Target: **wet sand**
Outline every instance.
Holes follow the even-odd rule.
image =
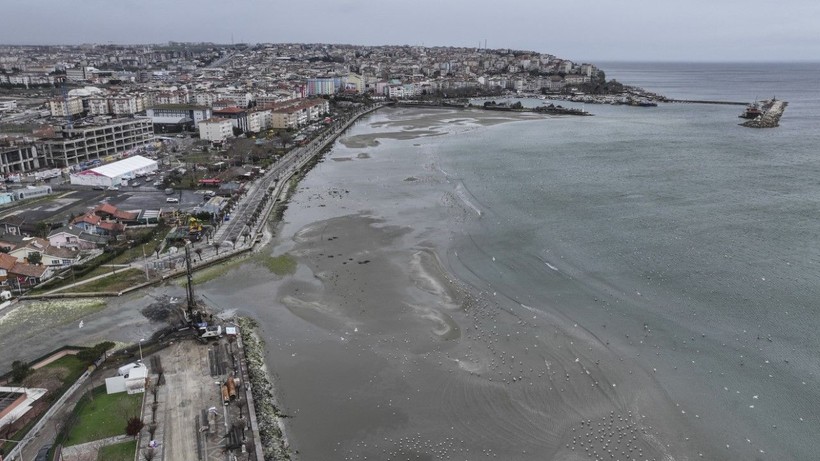
[[[445,131],[436,128],[446,124],[450,129],[454,126],[489,126],[516,121],[542,119],[545,115],[528,112],[515,113],[511,112],[489,112],[479,109],[454,110],[442,109],[400,109],[392,111],[396,116],[391,120],[373,123],[369,126],[380,130],[370,134],[358,134],[343,137],[340,142],[346,147],[354,148],[377,147],[380,143],[379,139],[406,140],[418,139],[446,135]]]
[[[413,229],[389,225],[367,214],[353,214],[311,223],[295,233],[290,251],[303,267],[295,277],[281,281],[273,308],[284,307],[274,317],[295,316],[300,327],[287,332],[280,330],[271,354],[289,421],[291,442],[304,459],[446,459],[450,457],[483,455],[509,459],[593,459],[582,454],[621,452],[658,460],[694,451],[681,434],[678,411],[641,368],[611,352],[592,335],[556,316],[525,308],[512,309],[493,299],[492,293],[476,292],[447,276],[434,250],[412,239]]]
[[[391,111],[359,126],[326,156],[346,160],[321,164],[299,185],[269,250],[273,256],[288,253],[298,261],[297,273],[283,277],[265,274],[248,264],[206,285],[207,296],[221,306],[235,306],[258,320],[276,385],[278,403],[291,418],[287,419],[290,442],[300,459],[498,459],[513,460],[558,459],[700,459],[725,459],[726,449],[712,442],[691,401],[672,400],[664,390],[678,373],[669,357],[676,351],[655,349],[664,341],[648,328],[626,328],[608,307],[618,300],[597,298],[607,289],[581,283],[551,267],[550,294],[531,303],[504,289],[504,274],[530,270],[529,261],[497,260],[480,248],[471,254],[497,270],[497,290],[483,274],[472,274],[451,241],[475,223],[491,218],[459,180],[441,170],[434,157],[436,136],[427,136],[452,120],[448,135],[463,135],[495,121],[463,121],[464,111]],[[359,156],[370,140],[389,139],[397,127],[426,132],[422,136],[394,138],[388,158],[382,146],[367,148],[367,157]],[[562,313],[577,306],[573,321]]]
[[[3,311],[0,317],[0,335],[2,339],[0,350],[0,369],[8,369],[14,360],[30,361],[64,345],[90,346],[103,341],[112,341],[126,345],[136,344],[140,339],[149,337],[156,331],[167,326],[165,322],[152,321],[143,315],[142,310],[157,299],[166,296],[175,296],[184,302],[185,290],[169,284],[115,298],[98,298],[28,301],[23,301]]]

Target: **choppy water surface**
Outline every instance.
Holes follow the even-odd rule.
[[[293,443],[301,459],[700,459],[815,459],[820,446],[818,279],[817,199],[820,195],[818,100],[805,86],[820,67],[800,64],[792,74],[779,68],[703,67],[650,66],[643,74],[624,64],[607,75],[676,97],[752,100],[765,89],[792,102],[778,129],[756,131],[737,126],[739,106],[666,105],[656,108],[586,106],[596,117],[504,119],[500,114],[388,108],[357,124],[299,186],[269,252],[291,254],[300,262],[295,274],[281,278],[250,262],[203,287],[208,299],[259,318]],[[730,95],[721,92],[725,81],[736,82]],[[717,82],[698,80],[706,72]]]

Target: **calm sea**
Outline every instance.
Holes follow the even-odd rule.
[[[743,101],[775,97],[790,102],[778,129],[754,130],[738,126],[742,105],[663,104],[655,109],[586,105],[594,117],[563,117],[481,126],[459,111],[430,129],[445,135],[407,139],[385,139],[364,149],[338,145],[327,155],[347,161],[324,161],[308,174],[295,196],[272,254],[289,250],[293,235],[311,222],[366,210],[387,224],[427,230],[403,238],[435,249],[447,270],[519,320],[488,328],[489,319],[502,319],[487,310],[470,320],[494,333],[464,333],[468,356],[478,349],[479,339],[495,338],[494,358],[531,354],[538,343],[559,334],[546,325],[527,330],[529,314],[581,329],[588,338],[590,369],[597,355],[635,362],[652,383],[645,388],[626,390],[625,406],[650,394],[668,399],[675,416],[652,415],[653,408],[639,408],[652,420],[673,424],[698,443],[679,449],[694,460],[702,448],[708,459],[817,459],[820,448],[820,178],[820,64],[703,64],[603,63],[608,77],[674,98]],[[358,363],[354,353],[341,359],[337,332],[308,333],[301,321],[271,311],[269,300],[250,296],[237,300],[248,306],[244,311],[261,317],[286,409],[299,414],[291,423],[294,445],[310,459],[360,459],[380,453],[366,449],[379,442],[395,455],[422,455],[421,459],[443,459],[434,447],[453,446],[454,440],[481,447],[476,456],[500,455],[506,459],[543,459],[526,444],[558,454],[567,436],[560,431],[542,439],[539,431],[557,419],[585,418],[584,396],[564,400],[567,409],[520,390],[506,391],[467,379],[457,381],[446,367],[449,357],[415,353],[391,336],[355,351],[362,356],[392,347],[386,355]],[[377,401],[405,400],[401,392],[378,388],[364,394],[353,377],[338,378],[339,368],[372,380],[391,376],[391,367],[402,370],[394,375],[427,403],[406,407],[402,417],[375,431],[355,414]],[[421,111],[389,109],[377,112],[346,134],[353,138],[411,129]],[[230,275],[208,288],[215,298],[224,286],[261,293],[248,273]],[[325,424],[341,399],[350,403],[343,423]],[[499,342],[495,332],[504,330],[509,343]],[[521,433],[517,446],[504,445]],[[568,355],[567,372],[577,372]],[[428,374],[414,380],[416,368]],[[336,199],[342,189],[346,202]]]
[[[445,170],[458,177],[484,215],[457,244],[456,272],[477,284],[485,283],[526,304],[540,303],[580,321],[598,337],[655,370],[658,381],[674,401],[686,406],[692,421],[717,442],[730,446],[713,459],[780,459],[816,459],[820,450],[820,334],[820,135],[820,64],[690,64],[613,63],[602,65],[609,77],[678,99],[748,101],[773,96],[790,102],[779,129],[756,131],[737,126],[741,106],[670,104],[647,110],[585,105],[596,117],[503,125],[484,130],[458,142],[443,141],[438,156]],[[500,272],[486,261],[489,254],[511,269]],[[583,295],[609,300],[605,309]],[[637,340],[648,329],[654,333],[644,343]]]

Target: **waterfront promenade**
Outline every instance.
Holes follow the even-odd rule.
[[[221,225],[213,239],[221,243],[232,242],[220,250],[213,245],[201,244],[202,254],[192,258],[193,271],[199,270],[253,250],[261,240],[268,215],[279,198],[284,198],[291,179],[335,141],[342,133],[360,118],[384,106],[384,103],[362,108],[335,122],[328,131],[307,145],[293,149],[264,176],[255,182],[234,207],[233,212],[236,217],[231,225]],[[76,298],[85,297],[118,296],[186,274],[185,267],[179,254],[163,256],[158,265],[156,259],[132,263],[129,268],[143,270],[148,266],[165,268],[145,282],[118,292],[93,292],[73,293],[70,289],[113,274],[115,272],[65,286],[40,295],[24,296],[19,299]],[[13,457],[23,453],[24,459],[32,457],[40,445],[53,440],[57,433],[59,420],[51,415],[65,415],[79,398],[79,394],[69,390],[62,402],[43,418],[32,431],[23,438],[25,442],[12,452]],[[24,307],[20,303],[8,306],[8,311]],[[167,264],[171,258],[176,258],[176,264]],[[256,219],[248,219],[256,213]],[[243,237],[244,232],[248,234],[247,238]],[[123,266],[118,272],[127,268]]]
[[[218,225],[210,244],[202,242],[192,244],[202,252],[192,256],[192,269],[197,271],[253,250],[262,239],[265,224],[268,216],[275,204],[284,199],[292,178],[326,149],[348,128],[362,117],[386,105],[380,103],[365,107],[335,120],[328,130],[306,145],[294,148],[252,184],[228,212],[231,216],[230,221]],[[166,254],[157,259],[147,258],[117,267],[115,271],[67,285],[42,294],[21,296],[20,300],[33,299],[96,297],[103,296],[119,296],[185,274],[184,252]],[[72,288],[105,278],[127,269],[138,269],[155,275],[146,275],[146,281],[123,290],[98,292],[72,292]]]

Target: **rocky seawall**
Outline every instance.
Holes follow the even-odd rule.
[[[777,100],[773,100],[770,107],[766,110],[764,114],[752,120],[750,120],[740,124],[741,126],[755,128],[773,128],[779,126],[779,121],[784,112],[789,102]]]
[[[239,318],[237,322],[239,324],[246,355],[249,376],[263,450],[265,460],[283,461],[292,459],[290,449],[284,431],[284,424],[282,420],[285,416],[281,414],[275,402],[274,386],[268,377],[267,368],[264,361],[264,345],[254,331],[255,325],[253,320],[246,318]]]

